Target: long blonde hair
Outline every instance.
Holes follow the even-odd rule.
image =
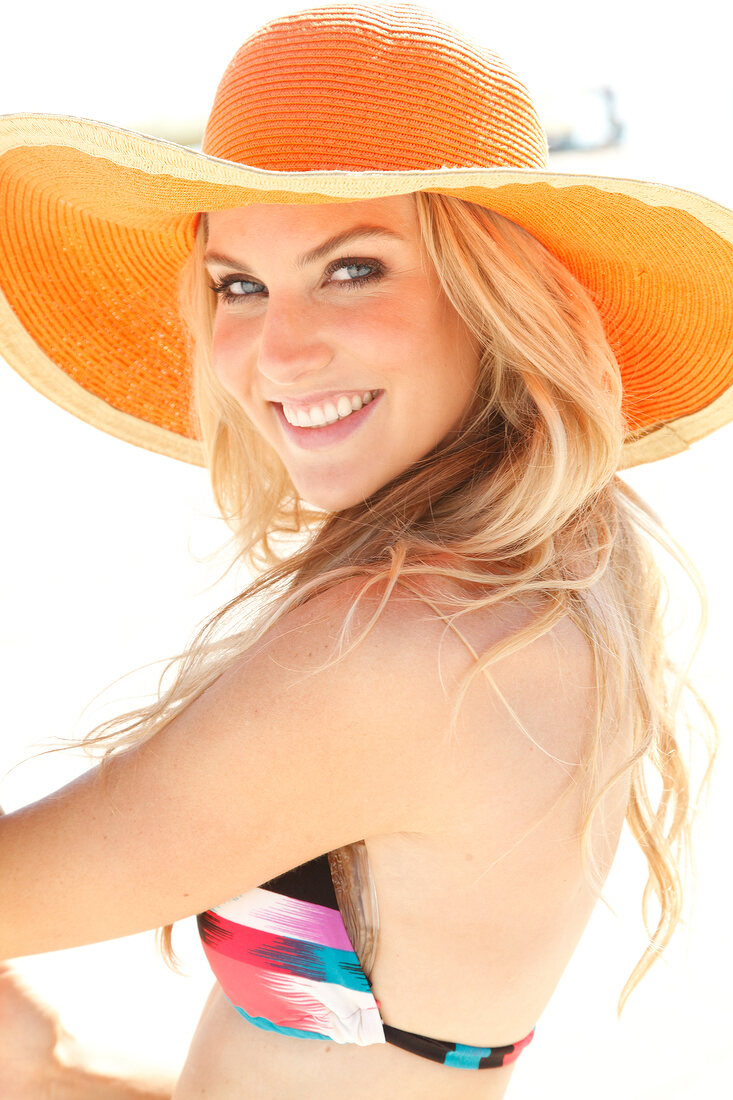
[[[653,514],[617,475],[624,436],[619,371],[593,301],[567,270],[527,232],[496,213],[447,195],[414,194],[425,260],[433,265],[448,297],[483,349],[476,395],[458,433],[361,504],[330,515],[315,511],[299,499],[280,459],[254,429],[213,372],[210,351],[214,298],[203,272],[204,222],[182,283],[182,309],[192,335],[195,404],[216,500],[232,531],[237,557],[255,572],[253,583],[206,622],[183,654],[171,661],[172,682],[153,705],[98,726],[86,740],[108,755],[150,737],[211,685],[230,663],[294,607],[348,578],[362,578],[362,593],[380,583],[383,606],[396,586],[451,580],[450,594],[442,599],[452,618],[505,601],[542,597],[544,611],[508,643],[514,650],[539,637],[566,615],[582,629],[592,645],[598,688],[595,739],[584,765],[587,792],[581,850],[591,878],[595,870],[589,829],[604,792],[623,775],[631,785],[626,819],[649,865],[642,910],[650,942],[622,990],[618,1009],[670,939],[682,913],[681,873],[692,820],[690,769],[679,748],[674,726],[687,671],[678,674],[666,654],[662,630],[664,583],[646,536],[651,536],[684,561]],[[616,733],[619,699],[625,703],[634,749],[622,769],[598,791],[605,746]],[[508,651],[506,643],[481,655],[459,693],[458,706],[471,679]],[[715,750],[714,723],[701,703],[708,777]],[[163,941],[171,958],[170,928]]]

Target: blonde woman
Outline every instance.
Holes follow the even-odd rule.
[[[195,637],[156,704],[92,731],[103,764],[59,792],[0,821],[3,959],[164,927],[195,913],[215,982],[178,1083],[164,1091],[66,1069],[55,1053],[55,1023],[4,977],[5,1003],[26,1013],[13,1023],[28,1055],[3,1064],[15,1094],[206,1097],[416,1097],[500,1099],[599,897],[626,819],[648,860],[650,891],[659,901],[649,947],[622,989],[623,1002],[676,928],[681,900],[678,854],[689,833],[690,782],[674,729],[678,690],[661,638],[660,578],[646,539],[656,521],[616,474],[622,466],[664,457],[730,419],[733,214],[694,195],[632,181],[584,180],[545,172],[546,143],[525,89],[502,62],[414,8],[333,7],[273,21],[247,41],[223,76],[201,154],[80,120],[20,117],[5,123],[0,146],[8,227],[0,257],[3,351],[34,384],[81,417],[138,445],[208,466],[217,500],[256,579]]]

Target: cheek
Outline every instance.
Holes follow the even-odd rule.
[[[472,334],[466,324],[447,299],[444,304],[444,315],[441,323],[443,356],[450,364],[451,385],[457,392],[456,396],[466,401],[472,395],[478,382],[481,348],[479,342]]]
[[[388,367],[403,357],[404,348],[409,346],[414,338],[409,318],[399,304],[391,298],[375,296],[371,301],[365,302],[361,309],[340,310],[331,316],[331,334],[334,347],[376,367]],[[343,291],[344,297],[351,292]]]
[[[223,387],[232,394],[237,394],[247,385],[248,341],[240,323],[222,313],[215,318],[212,336],[211,354],[214,373]]]
[[[473,393],[478,377],[480,353],[478,343],[471,335],[464,322],[443,296],[438,309],[426,310],[420,335],[419,345],[422,355],[424,382],[435,403],[439,401],[446,410],[460,411]]]
[[[350,326],[349,339],[352,347],[364,360],[396,382],[413,384],[415,375],[422,375],[426,358],[434,352],[435,334],[431,328],[435,319],[416,293],[405,292],[401,295],[375,301],[369,310]]]

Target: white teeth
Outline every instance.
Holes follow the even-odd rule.
[[[291,407],[283,403],[282,407],[285,418],[291,425],[304,428],[321,427],[332,424],[358,411],[373,400],[374,395],[373,391],[365,391],[362,395],[356,394],[352,396],[341,395],[335,401],[325,401],[322,406],[316,405],[312,406],[308,409]]]

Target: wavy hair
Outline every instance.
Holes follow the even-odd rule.
[[[471,681],[504,655],[537,639],[566,615],[582,630],[592,646],[598,690],[594,741],[584,761],[584,823],[581,839],[584,867],[600,892],[602,877],[590,843],[590,828],[606,791],[623,777],[629,786],[626,820],[649,865],[642,907],[649,943],[620,993],[619,1008],[667,944],[681,919],[683,870],[694,812],[689,765],[678,745],[680,696],[687,687],[700,706],[699,732],[706,751],[705,786],[717,747],[715,722],[688,682],[687,668],[678,671],[667,656],[663,630],[666,589],[649,540],[654,539],[682,564],[705,600],[697,574],[646,505],[618,476],[625,430],[619,370],[592,299],[565,267],[526,231],[499,214],[451,196],[418,192],[414,197],[425,260],[435,267],[444,291],[482,348],[476,393],[457,433],[363,502],[333,514],[316,511],[300,500],[281,461],[215,377],[210,354],[214,298],[204,274],[205,216],[181,286],[182,311],[192,335],[195,405],[216,501],[233,534],[236,558],[253,570],[254,581],[207,620],[187,648],[167,666],[172,680],[153,705],[99,725],[85,740],[106,757],[154,734],[212,684],[228,665],[293,608],[346,580],[357,581],[362,595],[379,584],[382,596],[368,631],[397,584],[423,591],[451,582],[439,600],[454,624],[469,612],[509,599],[542,601],[542,613],[510,639],[478,656],[456,698],[455,714]],[[370,973],[375,933],[368,925],[369,908],[353,896],[360,882],[358,845],[331,854],[354,873],[342,879],[339,899],[362,964]],[[621,768],[602,785],[604,753],[616,734],[621,704],[633,734],[632,752]],[[164,953],[173,960],[170,927],[163,931]],[[354,610],[345,611],[342,641],[347,637]]]

